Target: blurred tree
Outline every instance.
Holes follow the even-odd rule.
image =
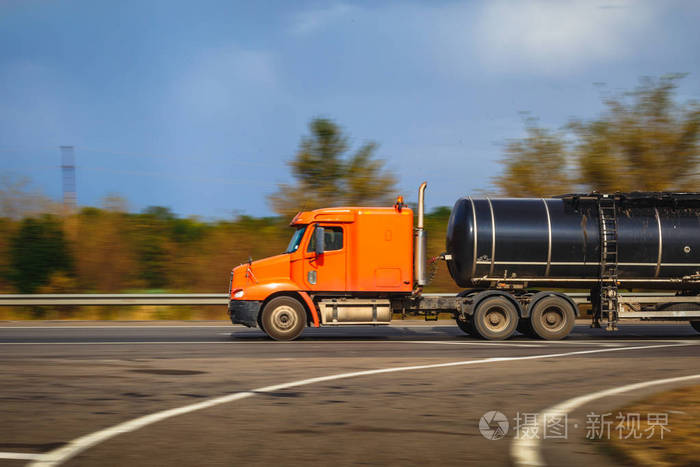
[[[112,193],[103,197],[101,201],[101,205],[104,210],[111,212],[117,212],[124,213],[128,212],[128,201],[124,198],[117,194]]]
[[[383,169],[384,161],[373,158],[378,145],[372,142],[364,144],[349,158],[344,157],[349,148],[348,139],[337,124],[326,118],[316,118],[309,123],[310,136],[303,137],[298,151],[294,160],[290,161],[293,177],[297,180],[295,185],[280,184],[278,192],[268,197],[275,211],[284,216],[288,217],[299,211],[346,204],[385,204],[390,203],[395,191],[395,178]]]
[[[675,103],[673,97],[677,84],[682,75],[669,75],[656,80],[645,77],[636,90],[606,100],[606,111],[600,119],[591,122],[573,121],[570,126],[577,138],[573,153],[579,167],[580,183],[590,189],[601,191],[632,191],[697,190],[698,174],[698,164],[700,160],[700,105],[692,101],[682,105]]]
[[[12,238],[10,244],[10,280],[20,293],[33,293],[40,287],[48,283],[51,276],[55,273],[72,271],[73,261],[60,223],[56,217],[45,215],[37,219],[27,218],[22,221],[18,230]]]
[[[95,208],[84,208],[75,216],[77,219],[75,233],[72,243],[79,290],[86,292],[99,292],[108,293],[142,286],[143,282],[139,276],[139,265],[128,215],[122,212],[108,211]]]
[[[506,196],[530,196],[541,197],[559,194],[570,190],[571,184],[567,169],[566,144],[564,135],[558,132],[553,132],[538,126],[535,118],[527,118],[525,121],[527,136],[522,139],[509,141],[505,150],[506,156],[502,162],[505,166],[504,174],[494,182]]]
[[[4,218],[0,218],[0,293],[9,293],[12,287],[10,280],[10,276],[12,270],[9,263],[9,259],[10,239],[14,230],[14,223],[8,219]]]
[[[7,175],[0,175],[0,217],[12,219],[20,219],[24,217],[35,216],[42,213],[60,212],[59,206],[41,194],[37,192],[30,191],[30,182],[28,178],[18,178]]]
[[[644,191],[697,190],[699,178],[700,150],[700,105],[694,100],[680,105],[673,100],[678,81],[683,75],[667,75],[659,79],[643,78],[636,90],[604,99],[605,110],[599,118],[591,121],[573,120],[559,133],[540,128],[529,121],[527,138],[511,141],[506,148],[506,156],[503,161],[504,173],[494,181],[505,195],[536,196],[581,190],[606,192],[623,191]],[[567,135],[571,135],[571,144],[567,144]]]
[[[172,239],[172,225],[176,217],[168,207],[153,206],[144,209],[140,215],[132,216],[133,221],[132,226],[140,272],[140,277],[145,283],[147,287],[159,289],[167,286],[170,280],[171,260],[173,250]]]

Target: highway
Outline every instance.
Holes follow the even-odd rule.
[[[651,393],[678,386],[700,384],[700,379],[651,382],[700,374],[700,335],[687,324],[622,324],[618,334],[590,329],[582,320],[567,340],[550,343],[518,336],[504,342],[489,342],[466,336],[451,322],[400,322],[387,327],[344,327],[306,330],[299,341],[284,343],[270,341],[259,331],[217,322],[193,323],[125,323],[0,322],[0,414],[0,465],[272,465],[461,465],[471,462],[480,465],[510,465],[529,462],[550,465],[615,465],[598,443],[586,441],[586,413],[608,411]],[[596,396],[591,402],[575,407],[567,414],[567,438],[543,439],[523,451],[515,439],[518,415],[537,413],[583,394]],[[479,421],[487,411],[499,411],[507,417],[510,426],[503,439],[487,440],[479,430]],[[596,393],[616,388],[622,392],[608,396]],[[638,383],[650,383],[629,391],[624,387]]]

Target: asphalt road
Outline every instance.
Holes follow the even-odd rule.
[[[571,398],[630,384],[700,373],[700,335],[687,324],[623,324],[618,334],[590,329],[582,322],[567,340],[549,343],[518,336],[498,344],[465,336],[453,323],[401,323],[387,327],[346,327],[306,330],[300,340],[289,343],[271,342],[258,331],[219,323],[187,324],[131,323],[0,323],[0,465],[20,465],[34,461],[46,461],[44,465],[266,465],[454,465],[472,462],[481,465],[511,465],[517,417],[536,413]],[[541,439],[538,449],[548,465],[615,465],[598,442],[586,441],[586,413],[607,411],[651,393],[679,385],[700,384],[699,380],[653,386],[595,400],[569,413],[566,439]],[[482,415],[493,410],[503,413],[509,422],[508,433],[500,440],[486,440],[478,428]]]

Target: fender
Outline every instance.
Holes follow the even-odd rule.
[[[529,318],[531,314],[531,311],[535,304],[542,299],[549,296],[557,296],[565,299],[571,306],[574,312],[576,318],[580,318],[580,312],[578,307],[574,301],[567,295],[563,293],[557,292],[551,292],[543,291],[535,294],[531,299],[526,309],[523,310],[522,318]]]
[[[468,314],[473,314],[473,312],[483,300],[492,296],[502,296],[508,299],[514,305],[519,316],[522,316],[524,312],[519,302],[510,294],[506,292],[498,290],[485,290],[475,295],[473,302],[469,310],[467,310]]]
[[[320,327],[319,319],[317,310],[315,305],[310,297],[307,292],[301,291],[300,290],[299,294],[305,302],[311,314],[313,321],[313,327]]]

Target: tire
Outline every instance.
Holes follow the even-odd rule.
[[[691,309],[696,310],[700,309],[700,305],[697,303],[690,302],[688,303],[671,303],[659,306],[659,309],[662,310],[674,311],[675,310],[681,311]],[[700,332],[700,321],[696,320],[688,321],[695,331]]]
[[[479,336],[475,329],[473,325],[473,316],[466,321],[461,321],[457,318],[456,322],[458,326],[462,331],[468,335],[477,337]],[[475,294],[484,290],[485,289],[467,289],[469,290],[464,290],[458,293],[456,297],[467,297]]]
[[[479,336],[488,340],[503,340],[508,338],[515,332],[518,322],[518,314],[515,305],[505,297],[501,296],[492,296],[486,298],[479,303],[473,315],[472,321],[475,329]]]
[[[264,332],[273,339],[281,341],[289,341],[297,338],[302,332],[307,323],[305,310],[302,304],[297,300],[291,297],[286,296],[282,296],[271,299],[263,308],[261,322]]]
[[[458,319],[456,321],[458,327],[465,333],[472,336],[476,336],[478,335],[472,324],[472,320],[466,321],[462,321]]]
[[[559,340],[567,337],[575,325],[575,313],[571,305],[565,298],[558,296],[549,296],[543,298],[536,302],[531,312],[531,316],[530,320],[533,331],[537,337],[547,340]]]

